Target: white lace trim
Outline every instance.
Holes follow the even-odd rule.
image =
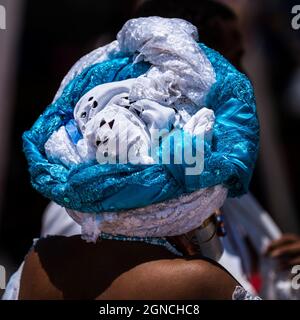
[[[149,62],[152,66],[145,75],[138,77],[130,93],[130,98],[135,101],[145,98],[155,101],[162,104],[170,105],[183,96],[187,97],[199,107],[205,102],[205,97],[212,85],[216,80],[216,76],[213,68],[210,62],[202,50],[197,43],[198,35],[196,27],[184,20],[180,19],[170,19],[158,17],[148,17],[128,20],[118,34],[117,38],[121,51],[133,54],[137,54],[135,61],[143,60]]]
[[[173,199],[141,208],[117,212],[106,212],[99,214],[93,214],[83,213],[67,209],[68,214],[82,227],[82,237],[88,241],[95,241],[101,232],[117,235],[148,237],[161,237],[178,235],[183,234],[200,226],[214,211],[222,206],[227,196],[227,189],[220,185],[215,186],[215,187],[204,189]]]
[[[232,300],[262,300],[259,296],[255,296],[253,295],[242,287],[240,286],[236,286],[234,291],[232,295]]]

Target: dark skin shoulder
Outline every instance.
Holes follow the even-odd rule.
[[[108,240],[102,240],[95,243],[87,243],[78,236],[68,237],[57,236],[39,240],[35,247],[26,257],[21,280],[19,299],[139,299],[230,299],[235,287],[238,283],[223,269],[215,263],[194,257],[181,258],[161,247],[138,242],[127,242]]]

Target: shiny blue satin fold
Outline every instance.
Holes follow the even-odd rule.
[[[46,109],[30,130],[24,133],[23,137],[25,154],[28,161],[32,184],[35,189],[45,196],[63,206],[83,212],[92,212],[115,211],[141,207],[154,203],[177,197],[185,192],[192,192],[200,188],[222,184],[228,187],[230,196],[237,196],[247,192],[258,150],[259,129],[252,86],[246,76],[240,73],[233,67],[218,53],[202,44],[200,44],[213,66],[217,76],[217,81],[210,90],[206,100],[206,106],[214,110],[216,119],[213,131],[213,140],[211,145],[205,144],[204,154],[205,158],[203,171],[198,175],[185,175],[186,165],[166,165],[160,164],[154,165],[110,164],[100,165],[96,161],[75,166],[67,167],[49,162],[45,155],[44,148],[45,143],[53,132],[63,125],[67,125],[73,118],[73,109],[81,96],[94,87],[100,84],[139,76],[147,71],[150,66],[146,63],[133,64],[131,57],[116,59],[89,67],[68,84],[60,98]]]

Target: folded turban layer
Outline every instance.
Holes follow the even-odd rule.
[[[192,219],[198,223],[208,216],[207,212],[220,207],[227,196],[238,196],[247,192],[258,150],[259,128],[252,85],[246,76],[240,73],[222,55],[198,42],[197,29],[185,20],[150,17],[129,20],[118,34],[117,40],[92,52],[77,62],[64,79],[52,103],[39,118],[30,130],[23,134],[24,150],[28,161],[32,185],[42,194],[68,209],[77,221],[84,220],[84,214],[93,213],[97,222],[106,218],[107,229],[111,231],[111,217],[122,216],[129,224],[128,212],[139,221],[136,225],[141,226],[140,210],[146,208],[144,214],[160,209],[162,203],[166,203],[173,208],[191,199],[191,194],[198,193],[197,204],[205,214],[199,219]],[[154,130],[165,130],[165,135],[156,153],[160,154],[164,139],[178,133],[180,137],[191,135],[191,142],[183,147],[195,150],[202,143],[202,168],[198,174],[186,174],[189,163],[156,163],[148,151],[152,144]],[[155,225],[147,235],[179,234],[185,226],[159,232],[160,227]],[[110,163],[115,159],[125,155],[132,154],[136,161]],[[112,150],[108,147],[111,142],[118,142],[119,147]],[[170,152],[176,158],[178,149],[175,143]],[[97,225],[96,230],[102,229]]]

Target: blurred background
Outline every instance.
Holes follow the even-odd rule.
[[[20,264],[32,243],[33,238],[39,237],[42,213],[49,202],[31,188],[25,157],[22,152],[22,133],[29,128],[48,104],[50,104],[63,77],[71,66],[84,54],[115,39],[116,34],[126,20],[135,15],[143,15],[149,10],[159,11],[165,1],[154,1],[149,9],[140,9],[145,1],[133,0],[43,0],[0,0],[0,4],[6,8],[6,30],[0,30],[0,229],[0,265],[5,265],[9,274]],[[300,2],[289,0],[219,0],[231,8],[239,20],[233,27],[228,22],[225,26],[220,19],[211,19],[202,30],[199,26],[200,40],[218,50],[240,69],[248,75],[254,84],[261,127],[261,146],[259,158],[250,189],[284,232],[300,232],[300,185],[297,181],[300,177],[300,146],[298,130],[300,126],[300,30],[292,29],[292,7]],[[186,0],[176,0],[172,8],[163,8],[170,11],[178,12],[188,5]],[[194,12],[195,6],[199,5],[200,12],[202,0],[197,0],[190,10]],[[233,46],[237,51],[233,52]]]

